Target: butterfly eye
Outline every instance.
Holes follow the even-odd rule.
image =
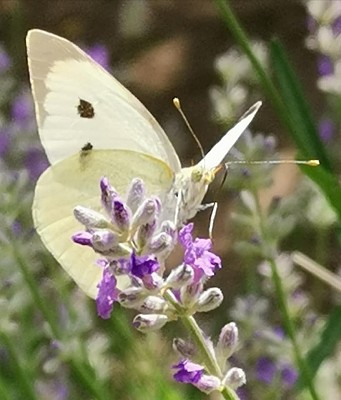
[[[80,100],[79,104],[77,107],[78,114],[79,114],[81,118],[86,118],[90,119],[94,117],[95,113],[94,109],[92,105],[92,104],[85,100],[81,99]]]

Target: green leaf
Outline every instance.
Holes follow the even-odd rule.
[[[306,362],[310,369],[310,373],[314,376],[317,372],[319,368],[323,361],[333,353],[340,340],[341,336],[341,306],[338,306],[333,310],[325,324],[323,331],[320,338],[320,342],[312,349],[309,352],[306,358]],[[299,379],[297,385],[298,390],[302,390],[304,386],[303,380]]]
[[[320,160],[321,165],[315,168],[309,167],[302,167],[303,172],[313,180],[320,188],[341,219],[341,188],[337,177],[332,172],[331,163],[321,141],[309,107],[297,78],[281,44],[278,40],[271,41],[270,50],[273,70],[275,77],[278,81],[279,89],[283,103],[286,107],[289,118],[289,131],[299,150],[299,158],[315,158]]]
[[[319,159],[323,168],[329,171],[332,170],[330,161],[322,143],[319,137],[316,125],[313,119],[312,114],[297,77],[293,70],[283,47],[278,40],[273,40],[270,44],[270,51],[273,70],[278,83],[282,99],[287,109],[292,122],[291,134],[297,145],[300,152],[303,157],[314,158]]]

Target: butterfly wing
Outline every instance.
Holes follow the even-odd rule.
[[[228,153],[234,145],[241,135],[247,128],[255,116],[262,104],[260,100],[252,106],[250,108],[240,119],[223,137],[208,153],[197,165],[204,168],[205,170],[209,170],[215,168],[220,165],[223,160]]]
[[[73,210],[75,206],[80,205],[105,213],[101,208],[99,183],[102,176],[107,176],[110,182],[119,192],[124,194],[131,180],[136,177],[140,177],[145,182],[147,190],[151,195],[160,193],[161,199],[163,194],[168,192],[173,182],[174,175],[168,165],[159,160],[138,152],[117,150],[92,150],[86,154],[78,153],[49,167],[41,176],[38,181],[35,190],[33,206],[33,216],[35,227],[45,245],[66,271],[83,291],[91,297],[95,297],[97,293],[97,285],[101,278],[102,269],[96,265],[96,260],[100,257],[89,248],[72,243],[71,236],[85,228],[73,217]]]
[[[125,149],[138,151],[160,159],[167,163],[176,174],[181,168],[176,152],[163,130],[155,119],[137,99],[114,78],[78,47],[66,39],[44,31],[35,29],[28,32],[27,39],[28,63],[40,137],[50,163],[53,164],[59,161],[79,152],[86,144],[91,144],[94,149]]]

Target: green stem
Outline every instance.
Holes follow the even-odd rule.
[[[17,352],[16,346],[11,339],[10,336],[3,332],[0,332],[0,339],[3,343],[10,356],[10,359],[15,370],[15,375],[14,380],[17,384],[21,388],[24,395],[25,399],[30,400],[37,400],[34,390],[33,385],[34,379],[31,379],[30,375],[27,370],[22,364],[22,362]]]
[[[256,206],[255,215],[255,220],[257,220],[259,224],[259,231],[261,235],[263,244],[263,251],[266,261],[268,261],[271,267],[272,275],[272,280],[275,287],[276,297],[281,312],[283,324],[293,347],[294,356],[296,364],[300,371],[313,400],[319,400],[319,397],[314,386],[313,377],[307,364],[301,353],[300,347],[297,339],[295,327],[290,315],[285,293],[275,260],[276,258],[277,250],[268,246],[267,241],[266,227],[263,216],[258,195],[256,191],[253,192]]]
[[[202,358],[203,363],[205,366],[208,373],[221,379],[223,378],[222,372],[215,358],[207,345],[206,341],[200,328],[193,316],[189,316],[185,314],[182,307],[174,297],[174,296],[170,290],[166,290],[164,294],[164,298],[173,306],[179,315],[185,327],[190,333]],[[226,400],[239,400],[237,395],[231,388],[225,387],[221,392]]]

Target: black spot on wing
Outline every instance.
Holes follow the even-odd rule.
[[[93,107],[91,103],[83,99],[80,99],[79,104],[77,107],[78,114],[79,114],[81,118],[86,118],[90,119],[94,117],[95,116],[95,112]]]
[[[81,152],[84,152],[89,151],[93,149],[93,145],[89,142],[87,143],[83,146],[81,150],[83,151]]]

